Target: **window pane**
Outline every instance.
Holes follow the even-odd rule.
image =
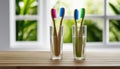
[[[103,35],[103,31],[104,25],[103,27],[104,20],[102,19],[88,19],[84,21],[84,24],[87,25],[87,41],[90,42],[102,42],[102,37],[103,39],[102,33]]]
[[[102,37],[103,25],[103,21],[104,23],[103,19],[88,19],[90,20],[86,20],[85,19],[84,24],[87,25],[87,41],[90,42],[102,42]],[[72,41],[72,27],[74,24],[74,20],[70,19],[72,20],[68,19],[70,20],[66,19],[65,19],[63,23],[64,29],[64,43],[71,43]],[[57,23],[57,29],[60,23],[59,22],[61,21],[57,20],[56,25]]]
[[[112,19],[108,21],[110,22],[109,25],[109,41],[112,42],[120,42],[120,20],[114,20]]]
[[[75,8],[79,9],[83,7],[86,8],[86,13],[88,14],[92,14],[103,15],[104,11],[104,5],[103,0],[91,0],[93,1],[89,0],[56,0],[56,2],[53,7],[56,8],[58,13],[59,13],[59,8],[61,7],[65,7],[66,11],[66,13],[64,14],[69,15],[73,15],[74,9],[77,9]],[[98,5],[99,5],[99,6],[98,7]]]
[[[37,41],[37,21],[35,20],[17,20],[16,23],[16,41]]]
[[[38,3],[37,5],[38,1],[36,0],[16,0],[16,15],[36,15],[37,13]]]
[[[108,6],[108,11],[107,11],[109,15],[111,15],[120,14],[120,0],[108,0],[108,4],[109,8]]]

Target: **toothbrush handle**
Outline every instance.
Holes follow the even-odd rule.
[[[58,46],[60,49],[61,43],[61,32],[62,22],[64,17],[63,16],[60,22],[60,25],[58,35]]]
[[[59,56],[60,51],[59,53],[58,41],[57,32],[55,24],[55,22],[54,18],[52,18],[53,22],[53,28],[54,26],[53,30],[54,28],[53,33],[54,46],[54,52],[55,56]]]
[[[82,52],[83,44],[82,45],[83,41],[82,43],[83,39],[82,33],[83,29],[82,27],[83,25],[84,18],[83,16],[81,23],[79,30],[79,39],[78,37],[79,44],[78,42],[79,52],[80,52],[79,55],[82,56]]]

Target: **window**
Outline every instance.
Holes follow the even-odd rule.
[[[49,26],[51,23],[50,9],[53,7],[57,9],[57,13],[59,13],[59,8],[61,7],[65,7],[66,13],[65,11],[65,16],[63,24],[64,28],[64,44],[71,44],[72,40],[72,26],[74,23],[73,16],[73,12],[75,8],[79,9],[83,7],[86,8],[86,15],[85,19],[84,24],[87,25],[87,45],[90,46],[99,46],[103,47],[108,46],[119,46],[120,44],[120,22],[120,15],[119,17],[120,12],[119,12],[120,10],[118,9],[120,5],[120,1],[118,0],[78,0],[51,0],[53,1],[45,0],[11,0],[10,3],[10,25],[10,38],[11,42],[10,42],[12,47],[16,46],[21,47],[32,47],[39,46],[40,48],[44,46],[49,43]],[[57,23],[59,20],[59,18],[57,18]],[[47,47],[48,49],[48,44]],[[58,22],[57,24],[59,24]],[[66,31],[68,32],[65,32]]]
[[[119,19],[120,15],[119,17],[120,11],[119,13],[120,9],[119,11],[120,1],[119,0],[113,1],[115,0],[109,0],[109,5],[108,12],[109,10],[108,15],[112,17],[109,17],[109,34],[110,32],[109,36],[109,40],[111,43],[115,43],[120,42],[120,27],[119,29],[120,25],[120,21],[119,23],[120,19],[120,17]]]
[[[95,47],[99,46],[103,47],[107,46],[111,47],[109,46],[119,46],[120,44],[120,36],[119,38],[120,34],[120,25],[119,20],[120,22],[120,15],[119,17],[120,11],[119,13],[120,9],[119,11],[120,1],[118,0],[91,0],[93,1],[89,0],[77,0],[71,1],[73,0],[53,0],[56,2],[53,5],[54,8],[56,8],[58,13],[59,13],[59,8],[61,7],[65,7],[66,11],[66,14],[63,25],[65,26],[65,30],[63,30],[68,32],[65,32],[64,41],[66,43],[71,43],[72,41],[72,36],[71,38],[72,30],[71,30],[73,23],[74,25],[73,15],[74,9],[79,9],[83,7],[86,8],[86,15],[85,19],[84,24],[87,25],[87,43],[89,47],[89,45],[92,46],[97,46]]]
[[[11,47],[16,48],[16,47],[19,48],[19,47],[22,48],[38,48],[38,47],[42,48],[43,44],[44,44],[48,41],[44,39],[49,38],[45,35],[49,33],[47,32],[43,32],[47,30],[46,28],[49,26],[43,24],[47,23],[46,22],[46,18],[44,18],[43,14],[45,14],[43,7],[45,7],[43,3],[46,1],[40,0],[11,0],[10,3],[10,43]],[[47,16],[46,14],[45,16]]]
[[[104,27],[103,28],[104,24],[103,26],[104,22],[104,19],[100,17],[104,17],[104,8],[103,10],[104,6],[104,1],[102,0],[96,0],[98,1],[94,0],[93,1],[87,0],[73,0],[75,1],[69,0],[64,1],[66,0],[56,0],[56,2],[53,7],[57,9],[58,9],[61,7],[65,7],[66,11],[66,15],[65,19],[67,20],[64,20],[64,24],[62,25],[67,26],[67,29],[68,27],[71,32],[70,31],[70,35],[67,31],[65,34],[69,35],[69,37],[67,36],[65,36],[64,40],[67,44],[67,42],[72,42],[72,38],[71,36],[72,30],[70,30],[71,29],[73,24],[74,24],[73,15],[74,9],[77,9],[75,8],[79,9],[83,7],[87,8],[86,10],[86,14],[89,15],[84,22],[84,24],[87,24],[88,28],[88,33],[87,37],[89,38],[87,38],[88,40],[86,41],[91,42],[95,42],[99,43],[103,41],[103,40],[102,36]],[[101,4],[101,6],[97,7],[95,7],[99,4]],[[68,40],[68,38],[70,39],[71,37],[71,40]],[[97,17],[95,20],[94,17]],[[92,34],[92,33],[96,33],[97,34]],[[59,10],[57,11],[59,14]],[[68,31],[68,29],[66,30]]]

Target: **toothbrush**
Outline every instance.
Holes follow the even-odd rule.
[[[79,11],[76,9],[75,8],[74,15],[75,25],[76,31],[76,35],[78,35],[78,33],[77,28],[78,30],[77,25],[77,21],[79,18]]]
[[[77,44],[80,46],[80,52],[82,52],[82,47],[83,49],[82,43],[82,39],[83,41],[82,36],[82,30],[83,32],[82,27],[83,23],[85,14],[85,8],[81,8],[80,14],[81,12],[80,17],[81,18],[82,18],[80,27],[79,32],[79,42],[81,42]],[[80,55],[82,55],[81,53]]]
[[[78,41],[79,43],[77,36],[78,38],[78,29],[77,22],[79,18],[79,11],[76,9],[75,8],[74,14],[75,26],[76,39],[75,47],[76,51],[76,53],[75,51],[77,57],[79,54],[79,50]]]
[[[60,17],[61,17],[59,29],[58,36],[58,44],[60,50],[61,40],[61,29],[63,20],[65,13],[65,8],[60,8]]]
[[[62,26],[62,22],[65,14],[65,8],[60,8],[60,18],[61,16],[60,26]]]
[[[53,7],[51,10],[51,15],[53,23],[54,30],[53,34],[54,46],[54,50],[55,56],[59,56],[58,43],[57,34],[55,22],[55,18],[58,17],[56,15],[56,11]]]

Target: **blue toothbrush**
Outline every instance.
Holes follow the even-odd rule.
[[[78,9],[75,9],[74,14],[75,26],[76,32],[76,36],[78,36],[78,30],[77,32],[78,27],[77,29],[78,25],[77,27],[77,21],[79,18],[79,13]]]
[[[79,13],[78,9],[76,9],[74,10],[74,14],[75,26],[75,32],[76,36],[75,34],[76,38],[75,49],[76,51],[75,52],[76,56],[79,56],[79,49],[78,42],[79,44],[78,35],[78,29],[77,22],[79,18]]]
[[[65,8],[61,7],[63,8],[60,8],[60,17],[61,17],[59,29],[58,36],[58,43],[60,49],[61,41],[61,29],[63,20],[65,13]]]

